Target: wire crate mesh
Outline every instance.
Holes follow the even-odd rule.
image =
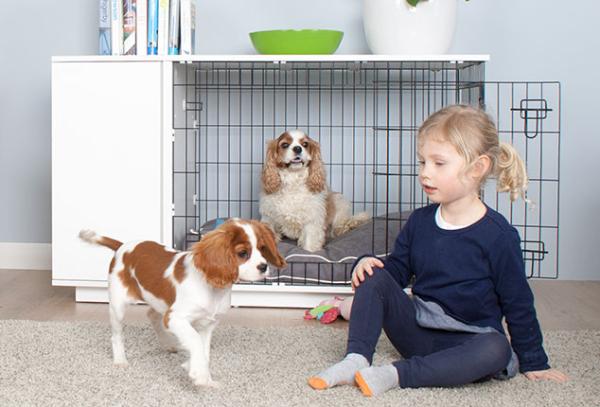
[[[331,190],[342,193],[351,203],[354,212],[368,211],[374,221],[384,225],[385,239],[383,251],[372,242],[364,242],[361,248],[364,252],[384,254],[390,250],[403,218],[411,211],[429,203],[417,178],[416,135],[419,125],[432,113],[447,105],[461,103],[484,107],[497,122],[501,139],[514,145],[526,162],[530,180],[528,196],[533,205],[518,201],[512,204],[506,195],[496,193],[494,180],[490,180],[482,192],[483,201],[502,213],[519,231],[523,240],[524,260],[529,277],[554,278],[558,277],[558,223],[560,112],[560,85],[552,82],[485,82],[483,62],[336,61],[332,62],[213,62],[196,61],[178,64],[174,70],[173,109],[174,136],[173,163],[173,241],[176,248],[187,249],[215,220],[235,217],[259,219],[260,177],[268,141],[291,129],[300,129],[319,142]],[[283,283],[295,285],[349,285],[352,258],[363,253],[348,253],[348,258],[341,262],[315,261],[316,273],[308,273],[304,262],[291,263],[263,283]]]

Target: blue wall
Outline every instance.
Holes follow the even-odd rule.
[[[538,0],[473,0],[467,3],[460,1],[457,33],[450,52],[460,54],[491,54],[491,60],[487,66],[487,80],[559,80],[562,84],[562,144],[560,222],[561,228],[560,279],[600,279],[600,259],[595,238],[600,228],[600,217],[595,213],[600,207],[600,190],[595,161],[600,151],[600,134],[596,120],[600,82],[599,64],[600,36],[597,32],[597,19],[600,14],[600,4],[592,0],[573,2]],[[0,242],[50,242],[51,236],[51,149],[50,57],[54,55],[83,55],[97,53],[97,0],[3,0],[0,15],[0,152]],[[280,0],[198,0],[198,52],[222,54],[253,53],[247,34],[251,31],[276,28],[332,28],[344,30],[345,36],[338,53],[355,54],[368,52],[362,29],[360,0],[307,0],[300,2]]]

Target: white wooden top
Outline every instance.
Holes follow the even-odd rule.
[[[401,62],[405,61],[432,62],[485,62],[490,60],[489,55],[483,54],[470,55],[466,54],[406,55],[343,54],[323,55],[273,55],[248,54],[244,55],[188,55],[166,56],[102,56],[98,55],[78,56],[52,56],[52,62],[132,62],[161,61],[186,62],[203,61],[244,62],[344,62],[370,62]]]

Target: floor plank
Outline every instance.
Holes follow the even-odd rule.
[[[47,271],[17,270],[0,270],[0,319],[22,319],[46,321],[55,320],[75,320],[108,321],[108,309],[106,304],[86,303],[75,303],[74,298],[74,289],[70,287],[52,287],[51,282],[51,273]],[[536,300],[536,308],[542,328],[546,330],[557,330],[600,329],[600,281],[579,281],[531,280],[531,284]],[[296,326],[307,324],[314,326],[321,325],[313,321],[304,321],[302,309],[268,308],[233,308],[225,317],[221,323],[252,327],[271,326]],[[145,322],[147,306],[136,305],[128,308],[125,322]],[[345,328],[347,323],[342,321],[334,323],[336,327]]]

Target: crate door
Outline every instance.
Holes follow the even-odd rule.
[[[521,237],[526,271],[529,277],[544,278],[558,278],[559,234],[560,135],[561,124],[560,119],[561,94],[560,82],[485,82],[484,107],[497,123],[500,139],[514,146],[525,162],[529,179],[527,194],[527,202],[520,199],[511,203],[506,193],[497,193],[495,180],[491,179],[486,185],[483,194],[484,201],[504,215],[512,225],[516,227]]]

